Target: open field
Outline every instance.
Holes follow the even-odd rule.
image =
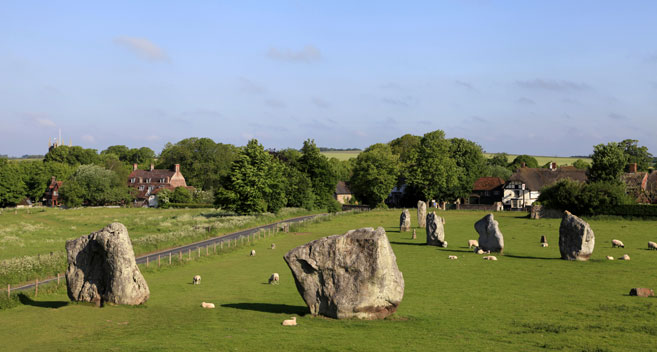
[[[590,164],[592,163],[592,159],[590,158],[563,157],[554,156],[533,156],[537,161],[539,166],[543,166],[549,162],[556,162],[558,166],[563,166],[572,165],[575,161],[580,159]],[[519,155],[509,154],[507,159],[510,163]],[[484,153],[484,157],[490,158],[496,154],[494,153]]]
[[[335,158],[339,160],[348,160],[354,158],[356,158],[360,152],[361,151],[325,151],[320,153],[330,158]]]
[[[7,350],[231,350],[346,351],[493,350],[497,351],[562,350],[592,351],[653,350],[657,331],[657,299],[627,296],[631,287],[657,287],[654,269],[657,264],[657,252],[645,249],[648,240],[656,240],[657,220],[589,220],[596,235],[596,248],[590,262],[571,262],[558,259],[558,219],[531,220],[513,212],[495,214],[505,237],[505,255],[496,262],[486,262],[466,248],[467,240],[477,238],[472,224],[486,213],[457,211],[440,212],[446,219],[446,238],[450,245],[445,249],[422,245],[423,232],[418,230],[418,240],[411,240],[410,232],[398,233],[399,209],[346,215],[298,229],[296,233],[282,234],[256,243],[257,257],[249,257],[247,249],[207,257],[179,266],[146,269],[145,275],[151,290],[151,299],[142,307],[109,306],[102,308],[68,302],[64,289],[34,299],[23,297],[24,305],[0,311],[0,324],[11,328],[0,329],[0,339]],[[406,282],[404,298],[396,314],[383,321],[337,320],[311,316],[296,290],[292,276],[282,257],[287,250],[316,238],[366,226],[385,226]],[[273,271],[281,275],[281,285],[268,286],[265,281]],[[282,327],[279,323],[290,316],[297,316],[299,327]],[[632,261],[605,261],[606,254],[618,257],[625,253],[631,255]],[[611,248],[611,238],[622,239],[626,249]],[[216,310],[202,310],[200,301],[213,302],[218,306]],[[202,276],[202,285],[191,285],[191,279],[196,273]],[[547,235],[550,247],[540,248],[540,235]],[[451,253],[460,257],[455,261],[446,259]],[[278,249],[267,249],[273,240]],[[412,222],[416,224],[415,214],[412,210]]]
[[[0,285],[12,284],[33,279],[38,275],[44,277],[63,271],[65,267],[65,241],[96,231],[113,222],[121,222],[128,228],[136,254],[141,254],[194,242],[242,229],[269,223],[286,218],[305,215],[311,212],[301,209],[285,208],[278,215],[268,214],[257,216],[236,216],[213,209],[160,209],[138,208],[80,208],[67,210],[52,208],[34,208],[30,209],[4,209],[0,215]]]

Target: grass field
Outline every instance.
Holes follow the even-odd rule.
[[[320,153],[330,158],[335,158],[339,160],[348,160],[354,158],[356,158],[360,152],[361,151],[326,151]]]
[[[481,212],[451,211],[439,213],[446,218],[446,239],[451,245],[445,249],[422,245],[421,229],[417,240],[411,240],[410,232],[398,233],[399,210],[390,210],[340,216],[329,222],[321,222],[256,243],[257,257],[248,257],[248,248],[220,255],[213,255],[179,266],[144,270],[151,292],[151,299],[141,307],[111,306],[102,308],[68,302],[64,289],[34,299],[23,297],[24,304],[0,312],[0,340],[5,350],[77,350],[144,351],[152,350],[293,351],[459,351],[466,350],[521,351],[547,350],[582,351],[655,350],[657,299],[627,296],[631,287],[656,287],[657,252],[645,250],[647,240],[655,240],[657,221],[589,220],[596,235],[596,248],[589,262],[572,262],[559,260],[558,237],[559,219],[531,220],[512,212],[495,214],[505,237],[505,255],[496,262],[485,261],[466,248],[467,239],[477,239],[472,224],[486,213]],[[287,250],[316,238],[366,226],[384,226],[406,282],[404,298],[397,312],[388,319],[379,321],[339,320],[309,316],[307,308],[296,290],[292,276],[282,257]],[[281,275],[281,285],[268,286],[265,281],[273,271]],[[279,323],[290,316],[297,316],[298,327],[283,327]],[[625,253],[631,255],[632,261],[605,261],[606,254],[618,257]],[[611,238],[622,239],[626,249],[610,248]],[[218,306],[216,310],[202,310],[200,301],[213,302]],[[194,274],[203,276],[201,286],[190,285]],[[550,247],[540,248],[540,235],[547,235]],[[456,261],[446,259],[451,253],[460,256]],[[273,240],[278,249],[268,249]]]
[[[268,214],[257,216],[236,216],[212,209],[160,209],[138,208],[80,208],[67,210],[51,208],[34,208],[30,209],[4,209],[0,215],[0,285],[13,284],[62,272],[65,267],[65,241],[96,231],[113,222],[120,222],[127,226],[136,253],[140,254],[190,243],[242,229],[273,222],[281,219],[309,214],[303,209],[285,208],[278,215]]]

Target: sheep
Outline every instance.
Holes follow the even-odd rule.
[[[648,243],[648,249],[651,250],[657,250],[657,243],[650,241]]]
[[[484,260],[497,261],[497,258],[494,256],[484,256],[483,258]]]
[[[624,245],[622,241],[614,239],[612,239],[612,248],[617,247],[625,248],[624,247]]]
[[[630,260],[630,256],[628,254],[624,254],[621,259],[624,260],[628,261]]]
[[[544,248],[549,246],[549,245],[546,241],[545,243],[541,243],[541,247],[543,247]]]
[[[272,243],[271,246],[272,251],[274,249],[276,249],[276,247],[275,243]]]
[[[196,285],[200,284],[201,280],[201,276],[199,275],[195,275],[193,278],[193,284]]]
[[[609,260],[614,260],[614,257],[612,256],[606,256],[606,259]]]
[[[454,255],[450,255],[449,254],[448,259],[453,260],[459,259],[458,258],[458,257]]]
[[[480,246],[479,245],[477,240],[468,240],[468,248],[476,247]]]
[[[206,302],[202,302],[201,307],[203,308],[210,309],[214,309],[215,307],[216,306],[212,303],[207,302],[206,304]]]
[[[482,249],[478,247],[474,247],[474,253],[477,254],[483,254],[485,253]]]
[[[282,323],[283,326],[297,326],[296,317],[291,317],[291,319],[285,320]]]
[[[447,248],[448,244],[447,240],[446,242],[445,240],[441,245],[442,248]]]
[[[268,281],[269,284],[279,284],[279,274],[277,273],[273,273],[270,277]]]
[[[256,252],[253,248],[250,253],[250,256],[255,256],[256,254]]]

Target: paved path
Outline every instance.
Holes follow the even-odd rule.
[[[210,247],[207,251],[214,251],[214,245],[221,246],[220,243],[237,240],[241,243],[240,238],[245,238],[263,230],[274,232],[277,228],[281,229],[287,224],[303,222],[318,217],[326,216],[329,214],[317,214],[288,219],[274,223],[240,231],[190,244],[143,255],[136,258],[137,264],[143,264],[147,261],[152,262],[157,261],[159,255],[162,260],[168,261],[169,254],[178,256],[181,252],[183,256],[191,254],[194,257],[198,257],[198,250],[201,249],[201,254],[205,256],[205,247]],[[17,287],[12,287],[10,291],[30,289],[35,287],[35,282]],[[57,281],[57,277],[52,277],[38,282],[41,284]],[[61,280],[65,281],[64,274],[61,274]]]

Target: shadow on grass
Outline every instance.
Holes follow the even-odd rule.
[[[51,308],[56,309],[66,306],[70,303],[66,301],[36,301],[32,299],[26,295],[21,292],[18,296],[19,300],[23,305],[27,305],[44,308]]]
[[[506,257],[522,259],[531,259],[550,260],[561,260],[561,258],[559,257],[541,257],[529,256],[525,256],[509,254],[505,254],[502,256]]]
[[[406,242],[390,241],[391,244],[407,245],[418,246],[426,246],[426,243],[412,243]]]
[[[309,313],[308,307],[302,306],[295,306],[283,304],[255,303],[235,303],[233,304],[223,304],[222,307],[234,308],[237,309],[257,311],[262,312],[273,313],[296,314],[300,316],[303,316]]]
[[[214,212],[210,213],[201,213],[200,215],[206,218],[216,218],[225,217],[234,216],[238,215],[236,213],[224,212]]]

